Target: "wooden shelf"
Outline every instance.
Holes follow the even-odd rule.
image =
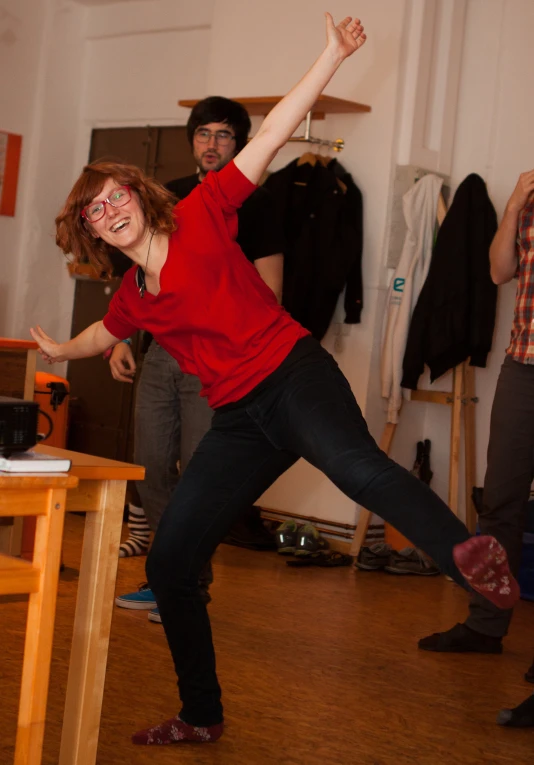
[[[326,114],[358,113],[371,112],[371,107],[367,105],[323,94],[319,96],[312,110],[312,120],[324,119]],[[271,96],[269,97],[252,97],[236,98],[232,99],[243,105],[251,116],[265,116],[282,98],[282,96]],[[188,108],[193,108],[201,99],[186,100],[177,101],[180,106]]]

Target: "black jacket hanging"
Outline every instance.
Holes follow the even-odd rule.
[[[341,291],[346,286],[345,301],[346,323],[360,323],[363,296],[361,266],[363,234],[362,196],[349,174],[334,159],[325,167],[321,162],[300,164],[295,160],[281,170],[272,174],[264,183],[271,193],[283,223],[285,236],[283,305],[297,321],[310,330],[316,339],[322,339],[330,323]]]
[[[415,390],[426,363],[429,367],[432,381],[468,358],[472,366],[485,367],[487,355],[491,348],[495,320],[497,288],[490,278],[489,248],[497,228],[497,216],[488,195],[484,181],[477,174],[470,174],[458,187],[452,204],[439,230],[428,274],[412,316],[403,363],[402,387]]]

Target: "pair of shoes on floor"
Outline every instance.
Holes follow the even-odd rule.
[[[327,541],[312,524],[305,524],[299,527],[296,522],[292,521],[286,521],[279,526],[275,535],[277,550],[278,554],[285,555],[306,556],[323,550],[327,550],[329,545]]]
[[[139,587],[137,591],[116,597],[115,600],[115,605],[121,608],[132,610],[148,610],[148,620],[155,623],[161,623],[161,618],[153,592],[147,583],[142,583]],[[211,600],[211,596],[207,590],[202,590],[203,599],[207,605]]]
[[[365,546],[360,549],[355,566],[362,570],[369,571],[383,570],[392,574],[404,575],[433,576],[440,573],[438,567],[415,548],[406,548],[397,552],[387,543],[376,543],[370,546]]]
[[[418,645],[419,649],[434,652],[457,653],[469,653],[502,654],[503,650],[502,641],[502,637],[491,636],[485,635],[474,630],[462,623],[457,623],[453,628],[441,633],[435,633],[419,640]]]

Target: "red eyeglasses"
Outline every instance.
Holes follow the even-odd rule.
[[[88,205],[82,209],[81,214],[87,221],[93,223],[99,220],[104,216],[106,204],[109,204],[115,208],[119,208],[127,204],[131,199],[131,194],[129,186],[122,186],[117,188],[111,193],[107,199],[97,202]]]

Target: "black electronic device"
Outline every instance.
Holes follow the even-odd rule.
[[[6,457],[15,452],[25,451],[32,448],[38,441],[37,435],[39,407],[37,402],[0,396],[0,455]]]

